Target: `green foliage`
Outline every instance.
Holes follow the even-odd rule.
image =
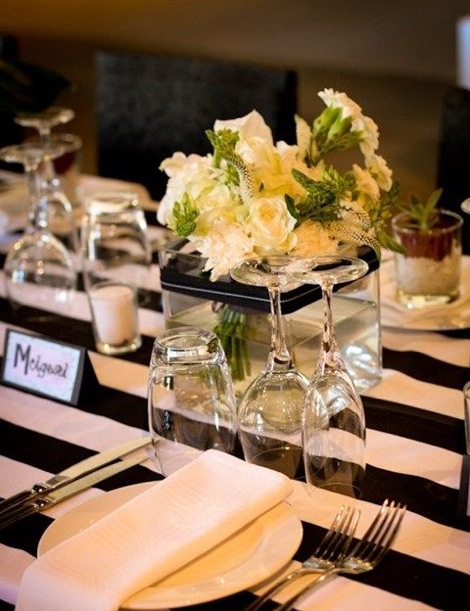
[[[173,212],[175,224],[173,228],[176,234],[184,237],[188,237],[194,231],[199,213],[196,206],[191,201],[188,195],[185,193],[181,202],[177,202],[175,203]]]
[[[251,374],[251,367],[247,344],[243,338],[247,321],[247,315],[233,308],[227,304],[223,304],[218,312],[218,323],[214,328],[214,332],[218,335],[226,355],[227,360],[233,380],[237,380],[241,381]]]
[[[362,141],[362,132],[355,130],[351,130],[351,117],[346,117],[342,118],[342,109],[337,107],[328,107],[313,121],[312,132],[312,140],[315,144],[313,151],[311,149],[308,160],[311,165],[316,165],[328,153],[332,151],[343,151],[357,146]]]
[[[226,129],[216,132],[207,129],[206,134],[214,149],[214,163],[216,167],[220,167],[223,159],[227,164],[226,176],[227,184],[240,187],[240,194],[243,201],[247,201],[251,198],[253,185],[252,173],[245,163],[240,155],[235,151],[235,147],[239,139],[239,133]]]
[[[397,206],[402,211],[407,213],[415,225],[423,232],[430,230],[435,226],[439,219],[439,210],[437,207],[438,202],[442,194],[442,187],[432,192],[426,202],[424,202],[419,198],[415,194],[411,193],[407,201],[398,202]]]
[[[341,205],[340,201],[343,194],[350,189],[350,184],[347,177],[343,177],[334,167],[330,167],[325,170],[321,181],[314,181],[299,170],[293,169],[292,174],[296,181],[304,187],[306,191],[306,197],[300,202],[296,204],[297,212],[296,217],[301,223],[310,218],[324,225],[338,219],[341,211]]]

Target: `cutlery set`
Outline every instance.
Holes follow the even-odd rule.
[[[360,514],[357,509],[342,506],[335,517],[332,524],[312,556],[305,561],[300,568],[290,573],[270,588],[252,604],[247,607],[244,611],[258,611],[271,596],[296,579],[309,573],[319,575],[316,579],[304,586],[294,595],[284,603],[277,607],[275,611],[288,611],[293,608],[294,604],[315,587],[333,575],[341,573],[355,575],[372,570],[380,561],[391,547],[395,539],[406,511],[406,506],[395,502],[386,500],[361,539],[350,549]]]
[[[284,603],[277,607],[275,611],[288,611],[305,595],[328,578],[340,573],[357,575],[372,570],[380,561],[391,547],[395,539],[406,511],[406,506],[398,502],[386,500],[364,534],[362,538],[355,540],[354,535],[361,515],[358,509],[342,505],[334,518],[330,527],[312,555],[298,568],[284,576],[247,607],[244,611],[258,611],[275,594],[289,584],[303,576],[311,574],[316,576],[314,582],[310,581]],[[35,484],[31,489],[20,492],[0,502],[0,529],[37,512],[41,512],[113,475],[142,462],[148,457],[143,451],[153,443],[149,437],[123,444],[90,457],[68,468],[46,481]]]
[[[152,444],[150,437],[144,437],[107,450],[84,460],[68,468],[44,482],[35,484],[31,489],[20,492],[0,502],[0,529],[32,514],[43,511],[107,478],[144,461],[148,455],[138,451],[145,449]]]

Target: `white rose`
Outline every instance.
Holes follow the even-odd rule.
[[[256,250],[258,254],[279,253],[288,253],[295,245],[296,240],[293,230],[297,221],[289,213],[283,198],[279,197],[271,198],[266,198],[262,197],[253,199],[249,202],[249,210],[246,222]]]

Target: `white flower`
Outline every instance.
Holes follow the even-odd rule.
[[[212,154],[204,156],[176,153],[160,165],[169,177],[166,193],[159,206],[158,220],[192,242],[206,260],[205,268],[213,281],[225,275],[236,262],[247,256],[277,254],[310,255],[335,253],[340,241],[369,245],[378,249],[381,241],[389,247],[394,244],[385,234],[386,220],[392,200],[384,195],[391,191],[394,196],[392,174],[385,160],[376,152],[379,145],[379,131],[375,121],[363,114],[361,107],[344,93],[329,88],[318,93],[327,108],[310,124],[296,115],[296,143],[275,142],[270,128],[256,109],[245,116],[229,120],[216,120],[209,137],[214,149]],[[330,152],[339,156],[343,150],[357,148],[364,158],[364,164],[355,163],[348,169],[342,163],[340,171],[331,165]]]
[[[380,196],[380,190],[377,182],[369,171],[355,164],[353,166],[353,172],[356,184],[355,189],[359,191],[359,198],[364,197],[369,198],[374,201],[378,200]]]
[[[271,130],[264,120],[260,113],[254,110],[245,116],[240,118],[228,120],[216,120],[214,126],[214,131],[220,131],[224,129],[227,129],[238,132],[241,140],[249,141],[252,138],[259,138],[266,141],[272,145],[273,143]]]
[[[196,240],[195,243],[200,252],[202,257],[207,259],[204,270],[211,272],[211,279],[215,280],[224,275],[228,274],[230,269],[238,261],[253,253],[252,241],[248,235],[244,226],[237,223],[233,223],[222,218],[214,222],[212,229],[203,240]]]
[[[390,190],[393,182],[391,169],[388,166],[386,160],[382,156],[378,155],[371,155],[367,160],[368,169],[370,173],[374,176],[380,188],[386,192]]]
[[[332,236],[329,230],[323,227],[320,223],[308,220],[297,228],[295,232],[297,239],[297,243],[292,252],[293,255],[300,256],[308,256],[334,254],[337,249],[338,240]]]
[[[323,100],[327,107],[341,108],[343,117],[350,117],[354,120],[361,116],[361,107],[347,96],[345,93],[339,92],[332,89],[325,89],[317,95]]]
[[[369,117],[367,117],[362,115],[352,121],[352,129],[362,132],[363,136],[359,146],[364,156],[372,155],[379,145],[379,132],[378,127],[374,121]]]
[[[295,218],[290,215],[284,200],[279,197],[275,198],[262,198],[252,199],[249,205],[249,212],[246,219],[247,229],[253,241],[255,251],[259,254],[283,254],[289,252],[295,244],[296,238],[293,232],[296,222]]]

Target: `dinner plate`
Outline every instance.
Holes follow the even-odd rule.
[[[302,540],[302,525],[288,504],[280,503],[219,545],[173,574],[129,598],[122,606],[121,610],[156,610],[197,604],[217,599],[251,587],[263,581],[279,570],[292,558]],[[115,490],[89,500],[53,522],[44,533],[38,545],[39,556],[63,541],[83,530],[154,483],[144,483]]]

